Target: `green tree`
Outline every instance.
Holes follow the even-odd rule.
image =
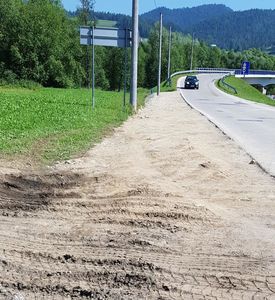
[[[95,2],[95,0],[80,0],[81,7],[79,11],[79,18],[81,23],[86,26],[91,24],[91,21],[94,20],[93,15],[94,8]]]
[[[81,65],[79,62],[79,54],[80,48],[77,36],[76,24],[68,18],[59,1],[43,0],[30,0],[26,2],[16,1],[10,1],[9,5],[0,5],[0,14],[5,14],[2,24],[1,32],[3,32],[3,38],[4,42],[0,51],[1,55],[1,59],[18,78],[33,80],[44,85],[65,87],[74,85],[75,75],[82,75]]]
[[[148,40],[148,45],[147,49],[148,53],[145,71],[146,69],[146,86],[151,87],[155,86],[157,83],[158,74],[159,56],[159,23],[156,23],[152,29]],[[162,55],[162,72],[161,76],[162,80],[165,80],[167,76],[167,68],[168,46],[168,33],[167,29],[163,28],[163,32]]]
[[[139,50],[138,67],[138,86],[141,87],[145,86],[146,84],[146,61],[148,49],[148,44],[143,42],[140,45]]]
[[[81,7],[78,10],[78,16],[80,25],[88,26],[93,26],[95,21],[93,17],[93,15],[95,0],[80,0]],[[84,50],[83,63],[86,73],[85,79],[84,83],[87,88],[90,84],[90,66],[92,58],[91,57],[88,46],[85,46]]]

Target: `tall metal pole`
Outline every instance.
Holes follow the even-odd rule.
[[[92,107],[94,110],[95,106],[95,54],[94,37],[94,25],[92,28]]]
[[[127,72],[128,56],[128,38],[127,40],[128,34],[128,29],[125,28],[125,51],[124,56],[125,54],[124,69],[124,89],[123,106],[124,110],[126,106],[126,99],[127,83]]]
[[[192,38],[192,42],[191,55],[190,70],[194,69],[193,68],[193,59],[194,45],[194,37],[195,33],[193,33]]]
[[[167,74],[167,79],[170,86],[171,83],[170,79],[171,65],[171,52],[172,36],[172,29],[170,25],[169,34],[169,39],[168,54],[168,65],[167,69],[168,73]]]
[[[132,32],[132,62],[131,73],[132,71],[131,78],[131,94],[130,101],[132,106],[135,111],[137,110],[137,83],[138,63],[138,0],[133,0],[132,3],[132,27],[133,25]]]
[[[159,37],[159,59],[158,76],[158,80],[157,93],[158,97],[160,93],[161,77],[161,71],[162,55],[162,13],[160,13],[160,20]]]

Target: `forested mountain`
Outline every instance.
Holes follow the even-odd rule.
[[[152,24],[158,21],[160,13],[164,14],[163,15],[163,22],[165,26],[172,25],[175,30],[184,32],[186,29],[191,27],[199,23],[219,16],[223,16],[229,14],[233,12],[233,10],[229,8],[224,5],[216,4],[211,4],[209,5],[203,5],[191,8],[170,9],[163,7],[155,9],[147,13],[141,15],[141,20]]]
[[[275,54],[275,10],[267,10],[253,9],[245,11],[236,11],[236,12],[224,5],[210,4],[191,8],[171,9],[163,7],[155,9],[140,16],[140,24],[139,28],[141,37],[148,37],[153,24],[159,20],[160,11],[163,13],[163,22],[166,29],[171,25],[174,31],[181,32],[185,34],[190,34],[195,33],[196,37],[210,44],[215,44],[220,47],[226,49],[242,50],[252,48],[259,48]],[[117,26],[123,28],[131,26],[131,17],[121,14],[117,14],[102,12],[94,12],[94,18],[97,20],[103,19],[117,21]],[[77,15],[77,12],[70,14]]]
[[[213,43],[223,48],[239,50],[253,48],[259,48],[264,49],[275,45],[275,10],[267,10],[254,9],[245,11],[233,12],[228,14],[203,21],[198,24],[194,25],[182,30],[185,33],[194,31],[198,37],[209,43]]]
[[[192,8],[172,9],[162,8],[156,9],[141,16],[141,19],[149,23],[156,22],[159,18],[160,11],[163,13],[163,21],[165,26],[172,25],[174,30],[187,34],[195,33],[196,36],[210,44],[215,44],[222,48],[229,49],[241,50],[253,48],[269,49],[273,54],[275,43],[275,10],[267,10],[253,9],[245,11],[234,11],[223,5],[203,5]]]
[[[146,38],[150,35],[150,30],[154,24],[159,21],[159,16],[162,11],[164,18],[164,26],[168,27],[171,25],[174,31],[183,32],[188,28],[203,21],[211,19],[218,16],[233,12],[233,10],[223,5],[210,4],[212,5],[203,5],[196,7],[190,8],[174,9],[170,9],[163,7],[153,10],[140,16],[140,22],[139,26],[140,36]],[[93,17],[97,20],[111,20],[117,22],[117,26],[123,28],[131,26],[131,17],[126,15],[106,12],[93,12]],[[77,12],[69,12],[69,16],[75,16],[79,13]]]

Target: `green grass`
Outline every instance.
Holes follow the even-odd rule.
[[[179,78],[183,76],[184,75],[179,75],[172,77],[171,81],[171,85],[170,86],[168,81],[162,82],[161,87],[161,92],[172,92],[177,90],[177,82]]]
[[[171,85],[169,85],[168,81],[165,81],[161,83],[161,92],[173,92],[177,90],[177,83],[178,79],[184,76],[186,76],[185,74],[181,74],[181,75],[174,76],[171,80]],[[156,93],[157,91],[157,87],[154,87],[151,91],[151,92]]]
[[[114,127],[118,126],[127,119],[132,112],[129,105],[123,111],[123,93],[111,92],[96,90],[96,107],[93,111],[91,108],[91,91],[86,89],[62,89],[42,88],[35,90],[24,89],[20,88],[2,87],[0,90],[0,156],[4,157],[25,156],[32,156],[34,160],[45,163],[49,163],[59,160],[67,159],[75,155],[83,153],[98,141]],[[139,101],[139,105],[143,105],[145,97],[148,93],[148,90],[141,89],[138,95]],[[127,95],[127,103],[129,100],[129,95]]]
[[[270,105],[275,106],[275,101],[272,100],[263,94],[255,88],[243,80],[239,78],[237,78],[233,76],[230,76],[225,79],[225,82],[236,88],[238,94],[234,94],[231,90],[227,88],[222,85],[221,81],[216,82],[217,87],[226,92],[227,93],[232,94],[239,97],[244,99],[249,100],[260,103],[262,103]]]

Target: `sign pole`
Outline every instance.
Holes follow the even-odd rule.
[[[250,68],[250,62],[248,61],[244,61],[243,63],[242,61],[242,65],[241,67],[243,78],[245,78],[245,76],[249,74]]]
[[[159,60],[158,75],[158,79],[157,94],[159,97],[160,91],[161,79],[161,75],[162,59],[162,13],[160,13],[160,21],[159,38]]]
[[[131,102],[135,111],[137,104],[137,83],[138,41],[138,30],[136,30],[136,42],[134,42],[131,36],[131,29],[126,29],[114,28],[96,27],[93,25],[92,27],[82,26],[80,28],[80,45],[92,46],[92,57],[91,62],[92,66],[92,70],[91,79],[89,74],[89,89],[91,82],[92,94],[92,109],[96,108],[95,107],[95,45],[102,46],[125,48],[125,55],[124,78],[124,96],[123,103],[125,108],[126,106],[127,78],[128,54],[127,47],[131,47],[131,41],[133,41],[133,61],[134,63],[132,69],[133,75],[132,77],[133,81],[131,89]],[[135,9],[135,25],[134,29],[138,29],[138,13]]]
[[[132,53],[131,80],[131,96],[130,101],[132,106],[135,112],[137,109],[137,82],[138,62],[138,11],[138,0],[133,0],[132,3],[132,21],[133,27],[132,32],[133,30],[132,43]]]
[[[95,107],[95,54],[94,37],[94,25],[92,28],[92,109],[96,108]]]
[[[128,41],[127,37],[128,33],[128,29],[125,29],[125,53],[124,70],[124,91],[123,106],[124,110],[126,106],[126,98],[127,82],[127,71],[128,55],[127,47]]]

